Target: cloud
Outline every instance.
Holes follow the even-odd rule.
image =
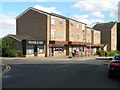
[[[1,0],[0,2],[44,2],[46,0],[16,0],[18,1],[14,0]]]
[[[90,16],[88,15],[76,15],[72,17],[79,21],[87,24],[87,26],[88,26],[92,27],[94,24],[99,23],[103,23],[105,21],[101,19],[86,19]],[[86,17],[85,18],[85,16],[86,16]]]
[[[8,12],[9,15],[16,15],[16,12]]]
[[[9,16],[6,16],[2,14],[0,14],[0,37],[2,37],[8,34],[15,34],[15,30],[16,32],[15,28],[16,22],[14,18]]]
[[[38,5],[35,5],[34,8],[44,11],[48,12],[49,13],[53,13],[62,14],[56,10],[56,7],[47,7],[49,8]]]
[[[88,15],[76,15],[73,17],[78,18],[88,18],[90,16]]]
[[[100,18],[104,18],[104,15],[100,12],[93,12],[92,15],[93,16],[99,17]]]
[[[117,18],[117,15],[116,15],[118,11],[118,1],[120,1],[120,0],[82,0],[78,2],[73,5],[74,7],[78,8],[82,11],[87,11],[96,13],[95,12],[109,11],[110,13],[110,15],[109,16],[113,18]]]

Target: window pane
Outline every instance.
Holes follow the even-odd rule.
[[[26,53],[27,55],[32,54],[34,54],[34,49],[26,49]]]
[[[51,30],[51,37],[54,38],[55,38],[55,30]]]

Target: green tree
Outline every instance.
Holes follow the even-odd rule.
[[[17,57],[18,55],[16,52],[15,46],[13,40],[9,38],[4,38],[2,41],[2,56],[5,57]]]

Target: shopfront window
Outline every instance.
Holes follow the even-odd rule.
[[[44,54],[44,46],[43,45],[39,45],[38,48],[38,54]]]
[[[64,47],[54,47],[53,51],[54,49],[54,54],[63,54],[64,52]]]
[[[34,47],[31,45],[27,45],[26,48],[26,53],[27,55],[34,54]]]

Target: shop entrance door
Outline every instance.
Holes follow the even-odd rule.
[[[37,46],[35,44],[34,49],[34,56],[37,56],[38,52],[37,54]]]

